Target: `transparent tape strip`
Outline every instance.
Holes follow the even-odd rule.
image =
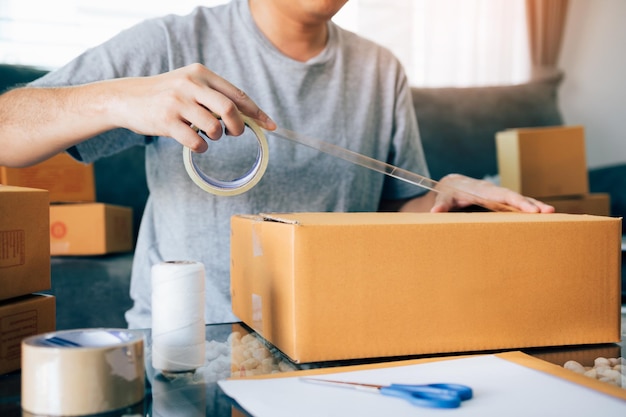
[[[386,175],[409,183],[425,189],[440,193],[461,195],[463,194],[469,197],[477,205],[492,211],[518,212],[518,209],[509,205],[484,198],[475,194],[446,185],[421,175],[395,166],[358,153],[336,145],[302,135],[284,128],[279,128],[273,131],[267,131],[268,134],[306,146],[352,163]]]
[[[414,185],[429,190],[439,193],[463,195],[470,197],[474,204],[493,211],[520,212],[516,207],[484,198],[475,194],[446,185],[421,175],[352,151],[336,145],[302,135],[284,128],[278,128],[273,131],[265,131],[270,135],[315,149],[319,151]],[[188,174],[198,186],[208,192],[219,195],[236,195],[247,191],[256,185],[263,175],[267,166],[269,157],[267,141],[264,131],[250,118],[243,116],[245,124],[254,132],[259,142],[259,150],[256,163],[249,172],[240,178],[230,182],[222,181],[208,177],[197,168],[192,157],[193,152],[187,148],[184,148],[184,161]],[[192,125],[196,131],[201,132]]]

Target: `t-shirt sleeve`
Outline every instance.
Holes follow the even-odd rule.
[[[28,85],[35,87],[52,87],[80,85],[98,81],[117,78],[155,75],[169,70],[169,50],[165,28],[158,19],[147,20],[121,32],[109,40],[98,46],[89,49],[62,67],[52,71]],[[73,157],[84,162],[92,162],[97,159],[111,155],[130,147],[149,143],[151,138],[121,128],[108,131],[85,141],[68,150]]]
[[[428,177],[429,173],[419,134],[418,125],[411,97],[409,84],[406,75],[402,73],[398,84],[394,125],[394,133],[387,162],[393,165],[423,176]],[[383,188],[382,199],[389,200],[397,200],[415,197],[425,194],[428,190],[405,181],[386,176]]]

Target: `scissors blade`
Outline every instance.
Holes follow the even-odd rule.
[[[305,377],[302,377],[299,379],[305,382],[323,385],[341,387],[367,391],[372,392],[378,392],[384,386],[380,385],[359,383],[333,380],[322,379]]]
[[[349,162],[409,183],[434,192],[461,195],[465,195],[475,204],[492,211],[520,212],[518,209],[509,205],[484,198],[475,194],[446,185],[440,183],[427,177],[350,150],[318,139],[309,137],[287,129],[280,127],[272,131],[264,131],[269,135],[303,145]]]
[[[461,401],[468,398],[461,398],[455,384],[434,384],[412,385],[398,384],[384,385],[380,385],[352,382],[303,377],[300,379],[306,382],[320,384],[330,386],[355,389],[363,391],[374,392],[387,396],[397,397],[407,400],[413,405],[434,408],[457,408],[461,405]]]

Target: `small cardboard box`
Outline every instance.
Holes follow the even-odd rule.
[[[501,213],[303,213],[256,216],[233,216],[231,223],[231,293],[234,314],[294,361],[304,362],[535,347],[620,342],[620,277],[621,219],[588,215]]]
[[[49,208],[48,191],[21,187],[0,185],[0,300],[7,299],[36,292],[50,289],[51,283],[49,242]]]
[[[21,365],[21,343],[23,339],[35,335],[56,330],[56,322],[55,297],[50,295],[33,294],[0,302],[0,375],[20,369]]]
[[[31,167],[19,168],[0,167],[0,184],[43,189],[50,191],[50,202],[95,202],[95,183],[93,165],[80,163],[64,152]]]
[[[610,198],[610,194],[606,193],[591,193],[591,194],[569,197],[563,197],[543,198],[542,201],[555,207],[555,211],[559,213],[582,214],[587,214],[603,216],[611,216]]]
[[[67,255],[100,255],[112,253],[127,252],[133,250],[132,208],[101,203],[74,203],[70,204],[54,204],[50,206],[50,254],[54,256]]]
[[[563,127],[514,129],[496,133],[496,142],[498,166],[501,185],[525,195],[539,198],[564,196],[583,195],[589,193],[588,173],[586,161],[584,129],[582,126],[567,126]]]

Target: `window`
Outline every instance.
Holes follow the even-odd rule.
[[[402,62],[413,85],[434,86],[451,86],[507,84],[525,81],[528,77],[529,65],[524,0],[350,0],[334,19],[338,24],[390,48]],[[0,0],[0,62],[37,66],[52,69],[60,66],[87,48],[97,45],[124,29],[144,19],[171,13],[186,14],[199,4],[210,6],[224,3],[228,0],[178,0],[174,2],[158,2],[143,0],[58,0],[51,2],[36,0]]]
[[[0,62],[38,66],[50,69],[59,67],[89,47],[96,46],[120,31],[142,20],[171,13],[186,14],[199,4],[210,5],[224,3],[228,0],[180,0],[169,2],[159,2],[143,0],[60,0],[51,1],[31,0],[0,0]]]

